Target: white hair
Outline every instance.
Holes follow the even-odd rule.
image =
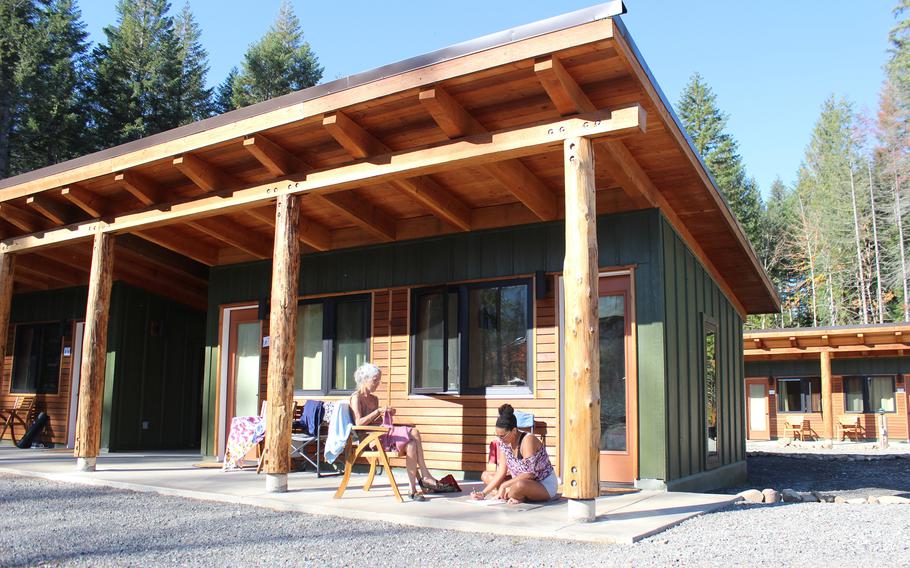
[[[354,373],[354,379],[358,390],[362,390],[365,384],[381,374],[381,370],[374,364],[367,362],[359,366]]]

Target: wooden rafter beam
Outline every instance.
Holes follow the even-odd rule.
[[[554,193],[518,159],[485,165],[485,170],[542,220],[552,220],[558,217],[559,211],[558,201]],[[450,140],[483,133],[488,131],[472,116],[441,86],[437,85],[420,90],[418,99]]]
[[[318,251],[326,251],[331,249],[332,242],[331,231],[323,225],[317,223],[301,213],[299,217],[298,228],[298,238],[304,244]],[[275,216],[273,209],[253,209],[246,211],[249,215],[273,227],[275,226]]]
[[[293,176],[263,184],[256,184],[216,194],[183,199],[162,205],[157,209],[126,213],[110,219],[92,221],[40,234],[9,238],[0,243],[0,252],[13,252],[57,245],[67,242],[89,238],[98,231],[117,233],[139,231],[261,206],[284,194],[328,194],[395,180],[477,166],[518,157],[529,156],[559,149],[566,138],[580,135],[594,139],[629,136],[646,130],[647,113],[640,105],[634,104],[627,107],[566,118],[535,126],[511,128],[496,132],[471,136],[448,142],[376,157],[375,163],[359,162],[309,172],[304,176]]]
[[[217,264],[218,258],[218,249],[188,238],[181,238],[173,234],[169,231],[146,231],[135,231],[132,233],[141,238],[208,266],[213,266]]]
[[[534,69],[535,74],[559,113],[564,116],[584,112],[590,112],[596,108],[572,76],[567,71],[558,57],[550,55],[544,57],[540,57],[535,60]]]
[[[383,241],[394,241],[396,237],[396,230],[394,221],[383,212],[370,203],[358,199],[349,192],[341,192],[331,195],[317,196],[318,200],[342,214],[351,221],[376,237]]]
[[[17,270],[21,267],[27,266],[57,281],[73,285],[84,284],[88,281],[89,263],[77,268],[60,262],[50,256],[45,254],[48,251],[42,251],[35,255],[23,255],[17,266]]]
[[[60,225],[66,225],[77,220],[76,216],[70,208],[52,199],[45,195],[34,195],[26,198],[26,204],[34,210],[48,219],[55,224]]]
[[[195,155],[191,154],[184,154],[172,160],[173,165],[179,169],[182,173],[201,189],[208,192],[223,190],[236,186],[237,182],[231,176]]]
[[[209,275],[208,267],[183,255],[179,254],[146,240],[130,234],[119,235],[115,246],[119,250],[129,251],[141,257],[150,264],[162,270],[180,275],[204,285],[208,283]]]
[[[143,204],[149,205],[163,201],[164,192],[150,180],[146,177],[140,174],[129,171],[125,171],[114,174],[114,181]]]
[[[0,216],[8,222],[27,233],[32,233],[46,230],[53,226],[51,222],[43,217],[7,203],[0,203]]]
[[[391,181],[392,186],[407,194],[427,208],[431,213],[465,231],[471,228],[469,208],[451,193],[427,176]],[[355,158],[366,158],[377,155],[386,154],[391,151],[386,145],[340,111],[324,116],[323,125],[330,134]]]
[[[78,185],[71,185],[60,190],[60,195],[87,213],[94,218],[99,218],[104,216],[107,211],[104,201],[100,196]]]
[[[272,244],[269,239],[251,231],[238,228],[235,224],[223,218],[209,218],[191,221],[187,223],[191,227],[212,237],[224,243],[239,249],[261,259],[270,258],[272,250]]]
[[[243,142],[243,147],[265,167],[272,175],[277,176],[287,175],[304,171],[307,167],[303,161],[262,134],[246,137]]]

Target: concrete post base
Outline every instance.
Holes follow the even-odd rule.
[[[571,522],[591,522],[595,520],[596,516],[596,502],[594,499],[580,500],[570,499],[568,502],[568,517]]]
[[[92,472],[96,470],[96,458],[78,457],[76,464],[76,470],[82,472]]]
[[[288,487],[287,474],[279,473],[275,474],[269,473],[266,476],[266,491],[272,493],[280,493],[287,492]]]

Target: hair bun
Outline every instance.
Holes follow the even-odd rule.
[[[507,403],[500,406],[498,410],[500,416],[514,415],[514,408],[509,404]]]

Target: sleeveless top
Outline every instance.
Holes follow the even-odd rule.
[[[522,458],[515,455],[510,444],[502,443],[498,445],[503,451],[507,467],[509,474],[513,477],[523,473],[531,473],[537,481],[541,481],[555,472],[550,462],[546,451],[546,447],[542,444],[536,452],[530,456]],[[524,438],[524,432],[519,442],[519,456],[520,454],[520,445]]]

